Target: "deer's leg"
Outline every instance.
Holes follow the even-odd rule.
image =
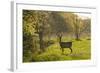
[[[62,48],[62,55],[64,51],[64,48]]]
[[[70,48],[71,52],[72,54],[72,48]]]

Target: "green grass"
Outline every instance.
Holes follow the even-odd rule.
[[[31,60],[35,62],[40,61],[57,61],[72,60],[82,60],[91,59],[91,44],[90,46],[91,42],[90,43],[91,40],[84,39],[80,39],[82,40],[80,41],[73,40],[73,42],[72,46],[73,52],[74,53],[70,54],[70,49],[65,48],[64,51],[63,55],[58,42],[55,42],[55,43],[51,45],[44,49],[46,50],[46,51],[40,54],[39,54],[34,55],[33,53],[33,60]],[[62,40],[68,40],[69,42],[69,40],[65,38],[65,39]]]

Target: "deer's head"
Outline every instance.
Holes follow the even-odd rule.
[[[60,42],[63,34],[62,32],[61,32],[57,33],[56,34],[58,39]]]

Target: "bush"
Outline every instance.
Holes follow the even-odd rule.
[[[37,62],[38,60],[38,62],[41,61],[41,62],[46,61],[61,61],[62,59],[62,61],[67,59],[68,60],[72,59],[71,58],[65,55],[57,54],[52,54],[46,53],[44,54],[38,55],[34,57],[33,56],[33,61]]]

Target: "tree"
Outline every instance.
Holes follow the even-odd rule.
[[[73,26],[74,24],[73,29],[75,30],[73,30],[75,37],[76,40],[80,40],[80,34],[82,27],[82,20],[76,15],[74,15],[73,18]]]
[[[28,62],[32,60],[32,52],[33,54],[36,50],[35,45],[34,47],[33,36],[32,34],[34,30],[32,27],[32,24],[31,23],[33,18],[32,17],[32,11],[24,10],[23,11],[23,62]]]
[[[40,42],[39,40],[40,48],[43,52],[44,50],[44,44],[42,43],[44,43],[43,39],[44,35],[44,33],[46,33],[47,26],[49,25],[48,22],[49,15],[48,17],[49,13],[50,12],[39,11],[35,11],[36,15],[35,13],[35,23],[33,23],[33,28],[35,29],[35,33],[39,35],[39,38]],[[33,22],[34,22],[34,21],[33,20]]]
[[[73,26],[75,37],[76,40],[80,40],[80,36],[85,32],[89,32],[90,34],[89,30],[90,32],[90,26],[91,22],[90,24],[90,19],[86,19],[78,18],[80,17],[76,15],[76,16],[73,17],[73,22],[74,28]]]
[[[84,19],[83,21],[84,27],[82,32],[84,32],[89,38],[91,34],[91,19],[89,17],[88,19]]]

